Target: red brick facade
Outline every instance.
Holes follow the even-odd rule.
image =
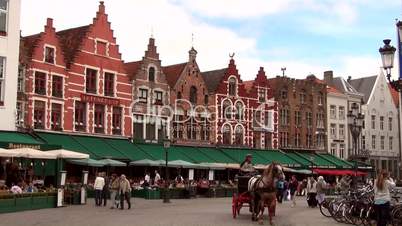
[[[132,101],[132,88],[131,83],[124,69],[124,65],[115,39],[102,2],[100,3],[98,12],[90,25],[57,32],[53,29],[52,19],[48,19],[45,31],[39,34],[22,38],[21,65],[25,70],[25,97],[20,95],[19,101],[25,105],[25,127],[41,130],[49,130],[95,134],[102,134],[131,137],[132,133],[130,105]]]

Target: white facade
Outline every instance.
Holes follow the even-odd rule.
[[[344,159],[348,159],[348,139],[349,131],[347,123],[347,118],[348,100],[347,96],[336,90],[329,89],[327,95],[327,144],[328,152],[340,158]]]
[[[398,123],[399,119],[398,110],[393,100],[389,86],[384,75],[381,73],[377,77],[367,103],[362,106],[362,110],[365,117],[365,126],[362,132],[361,143],[363,149],[369,150],[370,154],[370,159],[371,165],[375,166],[378,169],[386,169],[396,175],[398,164],[399,142],[399,130]]]
[[[16,107],[17,97],[17,81],[18,73],[19,55],[20,33],[20,0],[0,0],[0,91],[0,130],[15,130]]]

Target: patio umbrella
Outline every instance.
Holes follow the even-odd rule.
[[[212,169],[217,170],[221,170],[226,169],[226,165],[225,164],[213,163],[199,163],[201,164],[196,164],[200,166],[200,168]]]
[[[22,152],[16,151],[13,149],[6,149],[0,148],[0,157],[12,157],[10,158],[16,157],[20,157],[21,153]]]
[[[78,152],[71,151],[63,149],[58,149],[56,150],[47,151],[47,153],[51,153],[56,155],[58,157],[56,158],[69,159],[88,159],[90,155]]]
[[[79,160],[66,160],[69,162],[76,165],[88,166],[97,167],[103,167],[105,164],[102,162],[92,159],[83,159]]]
[[[142,159],[144,160],[139,160],[130,162],[129,165],[132,166],[161,166],[165,163],[161,160],[158,160],[156,161],[148,159]]]
[[[42,151],[36,149],[28,148],[19,148],[17,149],[11,149],[21,154],[17,157],[20,157],[34,159],[55,159],[58,157],[54,154]]]
[[[175,161],[170,161],[168,162],[168,166],[173,167],[191,168],[199,168],[201,167],[196,164],[191,163],[186,161],[180,160],[173,160]]]
[[[127,164],[123,162],[111,159],[103,159],[98,161],[101,162],[105,165],[104,166],[122,167],[128,166],[127,165]]]

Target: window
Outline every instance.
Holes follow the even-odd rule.
[[[318,98],[318,105],[323,105],[323,104],[324,100],[323,102],[324,97],[323,99],[323,94],[319,93]]]
[[[266,90],[262,88],[260,88],[258,94],[259,98],[259,102],[265,102],[266,100]]]
[[[173,137],[176,138],[182,139],[183,137],[183,124],[184,116],[182,115],[176,114],[174,115],[173,128]]]
[[[388,123],[389,131],[392,131],[392,117],[389,117]]]
[[[34,128],[37,129],[44,129],[45,127],[45,109],[46,103],[43,101],[39,101],[35,100],[34,105]]]
[[[207,105],[208,105],[209,99],[208,95],[204,95],[204,104]]]
[[[46,95],[46,74],[41,72],[37,72],[39,71],[35,72],[35,93],[38,94],[42,95]]]
[[[287,109],[281,109],[280,112],[280,124],[283,125],[288,125],[290,120],[289,110]]]
[[[86,128],[86,111],[87,113],[86,107],[86,103],[78,101],[76,101],[75,104],[75,117],[74,122],[75,130],[85,132]]]
[[[261,119],[261,110],[257,110],[256,112],[255,110],[253,117],[254,115],[253,120],[253,128],[260,128],[262,124]]]
[[[312,147],[313,143],[312,145],[312,135],[310,134],[306,134],[306,146],[308,147]]]
[[[155,117],[152,117],[150,116],[146,118],[146,135],[145,139],[148,140],[154,140],[156,139],[155,128],[156,130],[155,122],[156,124]]]
[[[122,108],[120,107],[113,107],[112,120],[112,134],[115,135],[121,135],[122,133],[121,125],[122,117]]]
[[[317,124],[317,128],[322,129],[324,129],[324,113],[320,112],[321,113],[317,113],[317,119],[316,119],[317,121],[316,126]]]
[[[96,41],[96,52],[97,54],[106,56],[107,54],[107,43],[105,42],[100,41]]]
[[[295,142],[294,143],[295,147],[300,147],[301,143],[301,137],[300,133],[296,133],[295,136]]]
[[[336,136],[336,124],[331,124],[330,127],[330,134],[331,138],[334,138],[335,140]]]
[[[180,91],[177,93],[177,99],[182,99],[182,95]]]
[[[155,104],[162,104],[163,100],[163,93],[160,91],[155,91],[155,99],[156,97],[155,102]]]
[[[265,113],[265,127],[268,129],[273,128],[272,123],[272,112],[270,111],[266,112]]]
[[[236,114],[235,116],[237,120],[243,120],[244,111],[243,104],[241,102],[237,102],[236,105]]]
[[[345,107],[343,106],[339,106],[339,119],[345,119]]]
[[[287,147],[289,143],[289,133],[287,132],[280,132],[279,135],[280,143],[281,147]]]
[[[301,126],[302,118],[301,112],[300,111],[296,111],[295,114],[295,125],[299,127]]]
[[[145,103],[147,103],[148,97],[148,90],[143,88],[140,88],[139,91],[139,96],[138,94],[140,102]]]
[[[24,124],[24,104],[21,102],[17,102],[16,109],[17,116],[16,117],[16,122],[17,126],[18,126],[22,127]]]
[[[0,57],[0,106],[2,106],[4,105],[5,87],[5,83],[6,63],[6,58],[4,57]],[[1,0],[0,1],[1,3]]]
[[[7,33],[7,22],[8,4],[8,0],[0,0],[0,36],[5,36]]]
[[[362,136],[361,139],[361,144],[362,150],[365,150],[366,148],[366,143],[365,136]]]
[[[223,144],[230,145],[231,143],[231,127],[229,125],[225,125],[223,128]]]
[[[235,130],[235,144],[238,145],[243,145],[243,128],[241,126],[237,126]]]
[[[376,135],[372,135],[372,145],[371,145],[373,150],[377,149],[376,148]]]
[[[336,156],[336,152],[337,144],[335,143],[331,143],[331,148],[330,149],[331,155],[332,155]]]
[[[104,119],[105,107],[104,105],[96,104],[95,105],[95,110],[94,117],[95,117],[94,121],[95,133],[104,133]]]
[[[344,159],[345,155],[344,152],[345,154],[345,144],[340,144],[339,147],[340,145],[339,152],[339,157],[343,159]]]
[[[287,99],[288,94],[287,96],[287,90],[283,89],[284,90],[281,90],[280,94],[282,99]]]
[[[88,68],[86,70],[86,91],[87,93],[91,93],[96,94],[97,92],[97,70],[92,69]]]
[[[59,76],[52,75],[52,95],[53,97],[57,97],[62,98],[63,96],[63,77]]]
[[[195,86],[191,86],[190,89],[190,96],[189,94],[190,98],[189,100],[194,106],[197,102],[197,88]]]
[[[393,149],[393,138],[391,135],[389,138],[389,150],[392,151]]]
[[[304,104],[305,102],[305,100],[306,94],[303,92],[299,94],[300,104]]]
[[[312,113],[310,112],[306,112],[306,118],[307,128],[312,128],[313,124]]]
[[[150,67],[148,70],[148,79],[150,82],[154,82],[155,80],[155,69],[154,67]]]
[[[236,79],[232,77],[232,78],[229,79],[229,95],[234,96],[236,95],[236,88],[237,84],[236,83]]]
[[[46,46],[45,49],[45,57],[44,61],[47,63],[54,64],[55,62],[55,49],[52,47],[50,47]]]
[[[371,128],[374,129],[375,129],[376,126],[375,125],[376,116],[374,115],[372,115],[371,118]]]
[[[114,95],[114,80],[115,75],[112,73],[107,73],[106,71],[104,79],[104,95],[107,96],[113,97]]]
[[[144,120],[142,115],[134,115],[133,120],[133,130],[134,136],[133,136],[135,140],[144,140],[144,123],[143,125]]]
[[[381,136],[380,139],[380,146],[381,150],[384,150],[385,148],[385,136]]]
[[[340,139],[344,139],[345,137],[345,125],[341,124],[339,126],[339,137]]]
[[[222,105],[223,109],[223,114],[226,119],[231,119],[232,117],[232,109],[231,102],[229,100],[225,100]]]
[[[384,117],[382,116],[380,116],[380,130],[384,130]]]
[[[318,133],[317,135],[316,133],[317,148],[323,149],[325,145],[324,144],[325,139],[324,139],[325,137],[324,136],[326,135],[322,134]]]
[[[59,131],[62,130],[61,122],[62,116],[62,104],[52,103],[51,116],[51,130]]]
[[[21,65],[20,65],[18,69],[18,81],[17,86],[18,92],[25,92],[25,67]]]
[[[330,108],[330,118],[332,119],[336,119],[336,106],[335,105],[331,105]]]

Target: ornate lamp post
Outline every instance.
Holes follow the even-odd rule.
[[[171,143],[169,139],[164,139],[163,143],[165,151],[165,178],[166,176],[165,183],[165,193],[163,201],[163,203],[170,203],[169,185],[168,165],[168,151],[170,147],[170,143]]]
[[[349,158],[355,160],[354,167],[355,172],[355,176],[353,178],[353,186],[357,186],[356,182],[357,170],[357,165],[356,160],[363,156],[362,152],[359,148],[358,139],[361,133],[363,125],[364,115],[359,112],[359,107],[356,103],[352,103],[351,109],[347,115],[348,121],[348,126],[351,132],[352,138],[352,146]]]
[[[391,82],[391,69],[393,68],[394,58],[396,48],[391,45],[390,44],[391,40],[389,39],[385,39],[384,41],[383,39],[384,46],[379,49],[381,56],[383,67],[386,73],[387,78],[390,83],[392,87],[399,91],[400,91],[401,85],[401,80],[392,80]],[[401,28],[402,30],[402,26],[399,26],[398,24],[402,23],[400,22],[397,23],[398,29],[400,34],[402,33]]]

